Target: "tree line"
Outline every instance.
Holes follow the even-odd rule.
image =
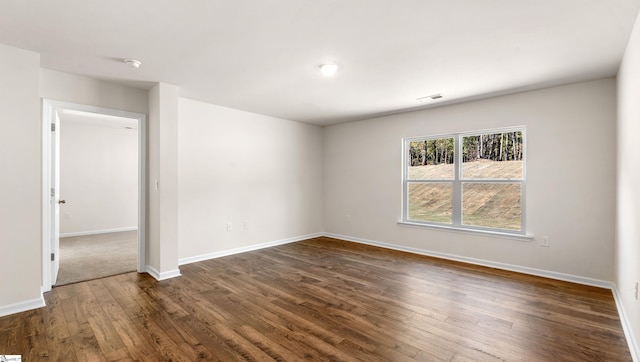
[[[430,139],[410,142],[409,155],[410,153],[411,166],[419,166],[443,164],[452,164],[454,161],[454,138],[442,138],[440,139]]]
[[[467,162],[482,159],[497,161],[504,161],[521,160],[523,156],[523,135],[521,131],[509,132],[490,134],[483,134],[479,135],[462,137],[463,162]],[[443,164],[450,164],[454,163],[454,138],[440,138],[415,141],[410,142],[409,154],[411,166],[419,166]]]

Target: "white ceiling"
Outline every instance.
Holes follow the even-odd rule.
[[[40,52],[42,67],[146,88],[158,81],[178,85],[184,97],[277,117],[321,125],[338,123],[484,96],[612,76],[616,73],[640,5],[640,0],[255,0],[112,0],[108,1],[48,0],[0,0],[0,43]],[[318,64],[335,61],[341,68],[333,78],[323,78],[318,71]],[[122,64],[123,58],[136,58],[144,64],[137,70]],[[441,92],[443,99],[421,103],[415,99]]]

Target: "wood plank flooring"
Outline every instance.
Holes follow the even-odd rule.
[[[611,291],[607,290],[366,246],[328,238],[317,238],[300,242],[182,266],[182,277],[159,282],[144,274],[130,273],[55,288],[46,295],[47,307],[0,318],[0,354],[21,354],[26,361],[434,361],[631,361]]]

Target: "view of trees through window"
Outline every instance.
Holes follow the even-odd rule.
[[[440,138],[436,139],[428,139],[409,142],[409,150],[410,164],[408,176],[409,179],[453,179],[454,175],[454,138]]]
[[[440,139],[430,139],[410,142],[411,166],[419,166],[443,164],[453,164],[454,160],[454,138],[442,138]]]
[[[405,201],[407,208],[406,220],[440,223],[464,226],[522,231],[522,203],[524,179],[524,137],[522,129],[511,131],[470,134],[461,134],[435,138],[413,139],[406,142],[407,171],[406,176]],[[460,203],[459,207],[454,207],[455,200]],[[457,174],[458,163],[462,163]]]
[[[522,178],[523,138],[522,131],[512,132],[474,135],[462,137],[462,159],[463,165],[461,178],[466,179],[482,178],[499,179],[505,179]],[[479,164],[483,165],[481,168]]]

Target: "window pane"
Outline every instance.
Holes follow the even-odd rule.
[[[408,183],[408,219],[441,223],[452,223],[452,196],[453,184],[448,182],[443,183]]]
[[[462,137],[463,153],[462,179],[521,179],[523,176],[523,135],[521,130],[516,132],[509,132],[468,136]]]
[[[521,183],[463,183],[462,192],[462,224],[470,226],[478,226],[501,229],[516,230],[521,230]]]
[[[408,159],[409,157],[408,168],[408,179],[413,180],[419,179],[426,180],[449,180],[454,178],[454,170],[453,166],[454,160],[454,138],[442,138],[440,139],[433,139],[414,141],[409,142]]]

